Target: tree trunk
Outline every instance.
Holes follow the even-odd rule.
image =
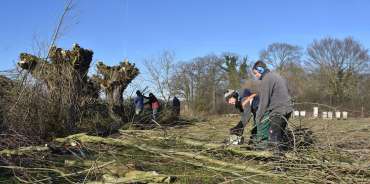
[[[216,102],[217,98],[216,92],[217,88],[216,90],[216,85],[213,85],[212,98],[213,98],[212,101],[212,113],[215,114],[216,114],[216,109],[217,111],[216,107],[217,101]]]
[[[68,104],[67,121],[66,125],[69,133],[73,133],[76,132],[77,127],[76,124],[77,120],[78,122],[79,117],[78,108],[76,104],[70,103],[72,104]]]
[[[124,115],[123,98],[122,93],[123,95],[124,88],[121,84],[120,86],[114,86],[112,89],[108,90],[107,91],[107,98],[109,109],[109,113],[110,115],[114,120],[124,122]]]

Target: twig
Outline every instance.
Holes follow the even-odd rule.
[[[47,57],[46,57],[45,61],[47,61],[50,55],[51,48],[53,47],[57,38],[59,34],[60,29],[63,23],[64,19],[65,16],[70,9],[72,4],[73,0],[69,0],[66,4],[66,5],[62,14],[60,18],[57,26],[55,31],[54,31],[51,44],[49,48]]]

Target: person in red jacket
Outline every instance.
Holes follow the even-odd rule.
[[[148,97],[144,96],[144,98],[148,99],[148,103],[147,101],[146,104],[150,104],[151,105],[152,113],[153,120],[156,120],[159,108],[160,108],[160,105],[158,100],[153,93],[149,93],[149,96]]]

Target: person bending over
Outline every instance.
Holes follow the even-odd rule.
[[[230,104],[235,105],[235,108],[239,110],[241,114],[241,118],[239,122],[233,127],[230,130],[230,135],[236,135],[237,137],[235,142],[234,140],[234,144],[243,144],[244,140],[243,135],[244,130],[247,124],[252,116],[253,114],[253,127],[251,131],[251,134],[249,143],[253,143],[253,140],[257,139],[256,138],[257,133],[256,118],[256,113],[258,108],[259,98],[255,93],[252,93],[250,89],[246,88],[238,91],[232,90],[228,90],[225,94],[224,96],[227,103]]]

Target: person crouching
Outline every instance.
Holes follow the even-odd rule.
[[[241,115],[241,119],[240,120],[235,126],[230,129],[230,138],[229,143],[232,144],[243,144],[244,142],[244,138],[243,136],[244,130],[249,121],[253,114],[253,127],[251,131],[251,134],[249,144],[253,143],[255,139],[256,141],[257,135],[257,128],[255,119],[257,110],[259,102],[259,98],[256,93],[252,93],[250,89],[246,88],[238,91],[232,90],[228,90],[224,95],[226,102],[227,103],[235,106],[236,109],[240,111]]]

